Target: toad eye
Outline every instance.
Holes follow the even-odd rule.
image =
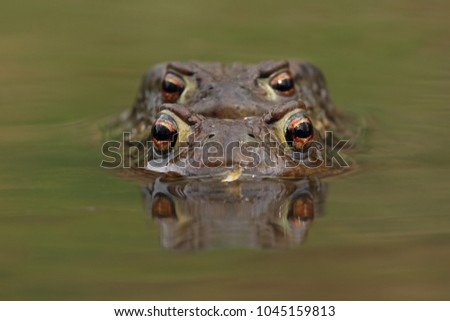
[[[312,140],[314,132],[312,123],[310,119],[302,113],[296,113],[288,119],[287,124],[285,131],[285,138],[287,142],[293,149],[298,151],[308,142]]]
[[[271,79],[269,83],[272,88],[279,94],[283,96],[290,96],[294,94],[295,92],[295,88],[293,79],[291,74],[287,71],[275,75],[272,79]]]
[[[185,84],[183,79],[177,75],[173,73],[169,72],[165,76],[162,83],[161,90],[161,94],[164,102],[172,103],[176,102],[183,92],[185,88]]]
[[[154,151],[161,155],[167,154],[169,150],[175,146],[178,136],[178,128],[176,123],[174,119],[170,116],[166,114],[162,114],[155,122],[151,130],[151,134],[153,145]]]

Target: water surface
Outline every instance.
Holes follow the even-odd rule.
[[[450,299],[450,231],[448,130],[450,87],[449,3],[443,0],[347,1],[264,3],[259,1],[214,3],[208,1],[153,3],[146,1],[110,2],[73,1],[59,4],[53,1],[6,1],[0,5],[0,145],[2,152],[0,167],[0,299],[69,300],[104,299],[132,300],[179,299],[272,299],[299,300],[312,299]],[[355,174],[327,179],[328,191],[324,212],[313,223],[306,241],[301,246],[285,249],[258,249],[238,246],[190,251],[168,250],[160,247],[160,229],[144,210],[140,183],[99,168],[101,139],[99,124],[130,106],[143,71],[158,61],[189,59],[250,62],[297,57],[311,61],[324,69],[334,101],[340,109],[364,117],[371,126],[360,151],[352,155],[359,165]]]

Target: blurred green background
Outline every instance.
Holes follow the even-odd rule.
[[[168,2],[134,1],[22,1],[2,0],[0,7],[0,146],[2,151],[0,166],[0,298],[6,300],[104,300],[253,299],[317,300],[374,299],[450,299],[449,141],[450,35],[449,2],[444,0],[244,1],[172,1]],[[282,58],[303,58],[321,67],[327,78],[334,101],[340,109],[372,120],[373,125],[366,145],[369,150],[356,155],[361,170],[353,175],[331,179],[326,215],[315,221],[306,244],[293,250],[220,249],[196,252],[176,252],[159,249],[157,228],[143,212],[138,183],[126,180],[99,167],[101,138],[98,126],[104,119],[115,115],[130,106],[144,70],[156,62],[171,60],[243,61],[248,62]]]

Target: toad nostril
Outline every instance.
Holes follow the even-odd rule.
[[[211,138],[215,137],[215,134],[209,134],[207,137],[207,139],[211,139]]]
[[[248,136],[254,139],[255,139],[255,135],[252,133],[248,133]]]

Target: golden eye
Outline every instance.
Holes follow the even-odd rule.
[[[174,119],[170,116],[166,114],[162,114],[155,122],[152,128],[151,132],[151,136],[154,150],[161,155],[166,154],[169,150],[175,146],[178,136],[178,128],[176,123]]]
[[[185,88],[185,83],[183,79],[174,73],[168,72],[165,76],[162,83],[161,92],[162,98],[164,102],[173,103],[177,101],[183,92]]]
[[[288,119],[287,124],[285,131],[285,138],[287,143],[295,150],[300,151],[303,146],[308,142],[312,140],[314,132],[313,126],[310,119],[302,113],[300,112],[293,115]]]
[[[294,82],[292,76],[289,71],[284,71],[272,77],[269,83],[272,88],[279,94],[283,96],[290,96],[294,94],[295,93],[295,89]]]

